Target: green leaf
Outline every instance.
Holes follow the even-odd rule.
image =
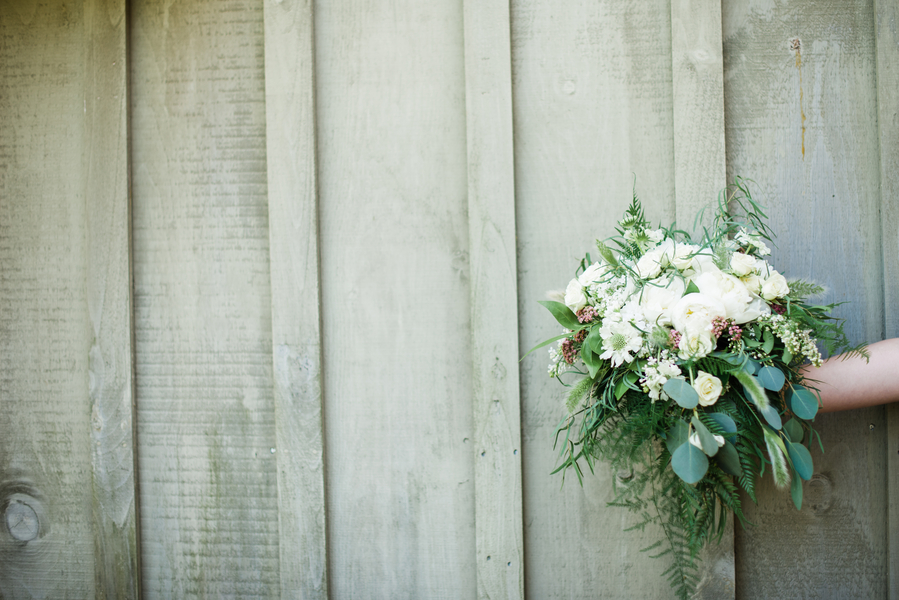
[[[759,342],[751,338],[745,337],[747,338],[742,338],[744,345],[750,348],[754,348],[759,346],[762,344]]]
[[[680,419],[677,419],[668,431],[665,443],[669,451],[669,453],[673,455],[674,451],[683,444],[688,442],[689,430],[687,423]]]
[[[791,483],[791,496],[797,510],[801,510],[803,495],[802,480],[793,469],[794,471]]]
[[[626,392],[628,388],[626,377],[622,377],[616,385],[614,393],[616,400],[620,400],[621,398]]]
[[[694,415],[691,420],[692,425],[696,431],[704,453],[709,456],[713,456],[718,452],[719,448],[718,444],[713,435],[703,423]]]
[[[766,366],[759,369],[757,376],[762,386],[771,391],[776,392],[780,391],[784,385],[785,381],[785,376],[779,368],[772,366]]]
[[[744,365],[746,359],[745,355],[730,353],[732,352],[715,351],[711,353],[711,356],[721,359],[730,364],[734,366],[741,367]]]
[[[790,350],[785,348],[782,358],[782,360],[785,364],[789,364],[792,360],[793,358],[793,354],[789,351]]]
[[[663,385],[663,390],[680,406],[687,409],[695,408],[698,404],[699,397],[695,389],[691,386],[689,382],[682,378],[671,378]]]
[[[776,408],[772,405],[768,405],[767,407],[758,409],[759,411],[772,428],[779,431],[782,427],[782,420]]]
[[[763,333],[763,341],[762,350],[766,355],[771,353],[773,349],[774,344],[775,340],[773,335],[770,331],[766,329]]]
[[[692,281],[690,281],[687,286],[684,293],[685,296],[692,293],[699,293],[700,291],[697,285]]]
[[[814,393],[802,386],[797,385],[791,391],[788,397],[789,406],[792,411],[797,417],[806,420],[812,420],[818,411],[818,402]]]
[[[735,434],[737,431],[737,426],[733,419],[729,415],[722,413],[716,412],[714,413],[706,413],[708,417],[715,421],[727,434]],[[725,436],[727,439],[734,440],[736,436]]]
[[[537,301],[547,308],[561,325],[567,329],[578,330],[584,327],[578,320],[575,314],[569,307],[562,303],[554,301]]]
[[[801,444],[787,441],[786,448],[794,469],[799,476],[806,481],[810,480],[813,474],[813,464],[811,455],[807,448]]]
[[[804,436],[803,428],[797,419],[791,419],[783,424],[782,430],[791,442],[801,443]]]
[[[614,267],[618,265],[618,261],[611,249],[601,241],[597,240],[596,242],[597,248],[600,254],[607,263]]]
[[[751,375],[755,375],[759,370],[761,366],[759,362],[751,358],[747,358],[747,359],[743,367],[744,371],[745,371]]]
[[[738,452],[734,445],[727,440],[724,446],[720,448],[715,457],[715,459],[721,469],[733,476],[738,477],[742,476],[742,470]]]
[[[689,484],[695,484],[703,478],[708,469],[708,460],[705,454],[698,448],[688,442],[686,442],[676,449],[672,457],[672,468],[677,475],[684,481]]]
[[[532,348],[523,356],[521,358],[519,362],[533,352],[538,349],[546,346],[554,342],[564,338],[570,337],[571,334],[563,334],[540,343]]]

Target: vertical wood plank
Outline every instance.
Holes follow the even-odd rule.
[[[272,397],[272,339],[265,141],[263,5],[254,1],[204,1],[186,2],[145,1],[131,3],[131,87],[135,365],[137,389],[143,587],[147,597],[277,597],[280,589],[275,419]]]
[[[694,230],[698,233],[702,224],[710,225],[718,196],[726,186],[726,158],[725,149],[722,29],[720,0],[671,0],[674,148],[676,207],[676,221],[682,229],[693,231],[697,216],[703,217]],[[733,520],[719,544],[709,547],[703,552],[697,598],[733,598],[735,594]]]
[[[675,164],[676,220],[681,229],[691,231],[696,217],[705,207],[704,222],[709,222],[715,201],[726,184],[721,6],[720,0],[671,0],[671,32],[673,75],[674,148]]]
[[[93,338],[89,353],[93,490],[92,497],[96,561],[96,592],[98,598],[139,598],[139,537],[137,521],[133,404],[133,379],[129,171],[127,97],[126,5],[124,0],[88,0],[85,4],[85,73],[84,96],[85,139],[83,154],[84,195],[87,212],[87,303]]]
[[[92,450],[88,355],[93,335],[88,314],[87,288],[89,252],[86,239],[88,189],[81,155],[102,126],[85,125],[85,94],[91,74],[85,70],[85,6],[60,0],[42,3],[0,2],[0,261],[0,570],[0,598],[91,598],[103,595],[95,580],[101,571],[96,554],[99,531],[93,527]]]
[[[455,0],[417,1],[342,0],[315,4],[317,156],[318,160],[327,499],[329,592],[334,598],[471,598],[477,595],[470,332],[463,24],[463,5]]]
[[[671,11],[668,0],[517,0],[511,4],[514,137],[520,339],[522,354],[535,344],[560,333],[553,317],[538,303],[549,290],[564,288],[585,252],[594,252],[594,241],[614,234],[614,225],[628,205],[635,187],[650,220],[669,224],[675,216],[672,111]],[[662,530],[623,531],[639,519],[624,509],[606,506],[614,497],[616,475],[603,463],[579,486],[575,475],[569,472],[563,486],[560,474],[551,475],[559,460],[553,445],[554,430],[565,414],[564,397],[567,389],[546,375],[547,354],[542,348],[521,362],[523,462],[523,500],[526,565],[525,593],[528,598],[669,598],[672,592],[661,574],[669,564],[639,551],[661,539]]]
[[[724,31],[728,170],[755,179],[755,197],[767,206],[771,228],[778,234],[771,264],[792,278],[810,278],[828,289],[817,303],[848,302],[834,312],[847,319],[846,332],[852,342],[876,340],[883,336],[884,296],[880,179],[873,11],[872,2],[794,0],[780,4],[757,2],[722,4]],[[736,531],[736,575],[741,599],[782,597],[801,598],[887,597],[887,487],[886,424],[883,407],[822,415],[814,420],[824,446],[823,454],[812,444],[815,475],[803,485],[803,510],[796,511],[787,493],[776,490],[767,474],[758,484],[759,505],[748,505],[747,518],[757,526]],[[784,573],[782,556],[791,556],[789,573]]]
[[[282,598],[327,598],[327,581],[322,409],[320,301],[314,91],[314,52],[313,7],[311,0],[288,2],[266,0],[265,9],[266,142],[272,301],[272,336],[274,365],[274,399],[277,445],[280,572]]]
[[[899,97],[896,92],[899,87],[899,6],[894,0],[874,0],[874,27],[876,59],[877,112],[880,164],[880,208],[882,227],[884,313],[884,334],[886,338],[899,337]],[[888,486],[888,595],[892,598],[899,597],[899,405],[895,404],[886,407],[887,423],[886,443]]]
[[[486,2],[464,1],[468,201],[471,290],[471,314],[475,480],[475,517],[479,598],[524,598],[520,437],[521,433],[518,362],[517,276],[509,2],[497,0]]]

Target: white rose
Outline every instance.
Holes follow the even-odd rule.
[[[678,355],[681,359],[688,360],[692,358],[695,359],[704,357],[714,350],[715,344],[711,332],[691,332],[687,334],[682,334],[678,349]]]
[[[716,298],[724,305],[726,312],[726,317],[732,319],[738,324],[743,324],[758,316],[755,310],[746,313],[752,300],[752,296],[744,284],[738,279],[715,268],[707,270],[695,277],[693,281],[703,294]]]
[[[607,269],[606,265],[597,262],[589,266],[578,278],[579,283],[583,286],[586,287],[601,280],[605,275]]]
[[[635,268],[640,277],[644,279],[651,279],[659,275],[663,267],[666,266],[666,259],[663,253],[655,249],[643,255],[636,264]]]
[[[723,304],[715,298],[701,293],[691,293],[680,299],[671,310],[671,319],[673,327],[684,336],[701,333],[711,336],[712,326],[712,320],[716,317],[726,317],[726,310]]]
[[[692,385],[699,396],[699,404],[702,406],[710,406],[714,404],[720,396],[723,388],[720,379],[710,374],[700,370]]]
[[[668,281],[661,280],[657,281],[657,285],[650,284],[644,285],[640,304],[645,318],[648,323],[671,326],[671,310],[684,294],[685,286],[683,279],[676,277]]]
[[[702,446],[699,437],[698,433],[695,432],[689,435],[689,443],[702,450]],[[714,439],[719,448],[724,446],[725,440],[723,436],[713,434]]]
[[[789,293],[789,288],[785,277],[776,271],[772,271],[772,274],[763,282],[761,289],[761,296],[766,300],[773,300],[785,296]]]
[[[743,277],[755,271],[756,265],[756,258],[747,254],[737,252],[732,255],[730,263],[731,270],[739,277]]]
[[[575,313],[586,305],[587,301],[586,297],[584,293],[584,288],[577,279],[572,279],[566,289],[564,301],[567,306]]]
[[[764,281],[757,273],[753,272],[741,278],[741,280],[751,294],[758,296],[761,294],[761,289]]]
[[[693,255],[699,250],[699,247],[694,245],[677,243],[675,246],[674,253],[671,262],[676,268],[682,271],[690,267],[693,259]]]

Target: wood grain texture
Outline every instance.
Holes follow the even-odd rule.
[[[477,595],[470,332],[463,24],[462,3],[441,0],[432,2],[359,0],[321,3],[315,13],[318,142],[326,465],[329,542],[329,591],[334,598],[471,598]]]
[[[673,91],[676,218],[679,227],[692,232],[696,217],[702,213],[702,223],[710,224],[716,201],[726,182],[725,175],[724,98],[721,20],[721,2],[717,0],[671,0],[671,28]]]
[[[90,253],[85,233],[88,216],[85,194],[90,178],[83,173],[82,150],[101,127],[85,123],[84,92],[89,89],[84,61],[85,16],[81,5],[62,1],[26,3],[7,1],[0,6],[0,166],[0,407],[0,598],[92,598],[101,595],[95,580],[97,559],[93,521],[91,413],[89,395],[89,355],[93,334],[88,313],[88,262]]]
[[[87,214],[87,304],[93,336],[89,357],[93,486],[93,513],[95,536],[97,598],[138,598],[140,594],[139,547],[135,487],[136,454],[134,446],[132,325],[129,172],[127,97],[126,9],[124,0],[91,0],[85,3],[85,87],[84,91],[85,139],[83,165]]]
[[[634,185],[651,221],[672,222],[675,212],[672,108],[671,13],[668,2],[517,1],[512,4],[513,111],[518,238],[520,354],[537,343],[558,334],[558,324],[538,302],[548,290],[565,288],[583,254],[594,249],[593,243],[614,233],[614,225],[630,202]],[[657,541],[662,531],[623,532],[638,519],[624,509],[605,506],[613,497],[613,474],[601,463],[580,488],[572,472],[563,485],[560,475],[549,475],[558,463],[552,446],[555,429],[565,412],[563,399],[566,389],[546,376],[547,354],[540,349],[521,363],[523,442],[523,485],[526,562],[525,596],[532,598],[670,598],[668,583],[660,575],[669,565],[663,560],[653,560],[639,550]]]
[[[279,595],[279,533],[272,367],[272,338],[265,149],[263,6],[258,2],[137,2],[131,5],[131,86],[135,338],[138,405],[143,581],[147,597],[271,597]]]
[[[779,237],[772,259],[774,266],[792,278],[812,278],[829,290],[818,302],[849,301],[835,312],[848,320],[846,331],[852,341],[879,340],[883,334],[883,294],[873,10],[869,2],[792,2],[775,5],[764,2],[723,5],[728,170],[756,180],[755,197],[769,208],[770,224]],[[874,598],[887,596],[887,515],[886,426],[882,407],[821,416],[814,421],[824,443],[824,455],[813,445],[815,477],[803,486],[805,498],[802,512],[795,511],[788,494],[774,490],[768,476],[763,479],[757,507],[750,506],[746,516],[758,526],[736,532],[738,594],[743,598]]]
[[[464,2],[464,16],[469,242],[470,246],[472,387],[474,407],[475,513],[478,598],[524,598],[524,555],[522,526],[521,431],[518,363],[517,274],[516,257],[514,159],[512,120],[512,93],[509,3],[500,1],[481,2],[471,0]]]
[[[721,2],[717,0],[672,0],[671,5],[675,180],[676,204],[676,221],[681,228],[698,234],[700,225],[711,225],[718,197],[726,185],[726,168],[724,114],[724,96],[721,15]],[[732,520],[720,542],[703,550],[697,598],[735,598],[733,525]]]
[[[884,313],[884,336],[888,338],[899,337],[899,96],[895,93],[899,86],[899,5],[893,0],[874,0],[874,26],[876,57],[877,112],[880,164],[880,206],[882,230]],[[894,404],[886,407],[887,421],[887,441],[886,445],[888,482],[888,570],[889,574],[888,591],[891,598],[899,597],[899,474],[899,405]]]
[[[317,191],[316,176],[313,6],[311,0],[289,2],[265,1],[265,88],[268,201],[271,273],[274,393],[277,445],[281,598],[327,599],[327,582],[321,372],[321,345]]]

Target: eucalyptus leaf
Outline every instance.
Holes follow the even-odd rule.
[[[696,431],[704,453],[709,456],[713,456],[718,452],[719,448],[718,444],[713,435],[703,423],[694,415],[691,420],[692,425]]]
[[[561,325],[567,329],[578,330],[584,327],[578,320],[574,312],[565,304],[555,301],[537,301],[542,305],[547,308]]]
[[[782,427],[782,420],[776,408],[772,405],[768,405],[767,407],[758,409],[759,411],[772,428],[779,431]]]
[[[666,442],[665,442],[670,454],[673,454],[675,450],[683,444],[688,442],[689,430],[687,423],[682,420],[677,419],[667,433]]]
[[[680,406],[687,409],[695,408],[698,404],[699,396],[689,382],[682,378],[671,378],[663,385],[663,390]]]
[[[715,457],[715,459],[720,468],[730,475],[737,477],[742,476],[742,467],[739,458],[738,452],[734,445],[727,440],[724,446],[720,448]]]
[[[708,460],[705,454],[698,448],[688,442],[686,442],[676,449],[672,456],[672,468],[677,475],[684,481],[689,484],[695,484],[703,478],[708,469]]]
[[[751,358],[747,358],[746,362],[743,367],[744,371],[745,371],[751,375],[755,375],[759,370],[761,366],[759,362]]]
[[[797,419],[791,419],[784,423],[782,429],[791,442],[801,443],[804,436],[803,428]]]
[[[785,348],[783,353],[782,360],[785,364],[789,364],[792,360],[793,359],[793,355],[790,351],[790,350]]]
[[[713,420],[728,434],[736,434],[737,430],[736,424],[730,416],[723,413],[718,412],[714,413],[706,413],[709,418]],[[728,436],[724,436],[732,441],[737,437],[733,435]]]
[[[744,363],[746,359],[745,355],[735,354],[730,352],[716,351],[711,353],[711,356],[718,358],[734,366],[741,367]]]
[[[791,496],[797,510],[801,510],[803,497],[803,493],[802,480],[793,469],[793,476],[791,482]]]
[[[810,453],[806,447],[801,444],[787,441],[786,448],[794,469],[799,475],[803,479],[807,481],[810,480],[813,474],[813,462]]]
[[[783,387],[785,383],[785,377],[783,373],[779,368],[772,366],[765,366],[758,371],[757,376],[762,386],[771,391],[776,392],[780,391]]]
[[[806,420],[812,420],[818,411],[818,401],[814,393],[802,386],[796,385],[788,396],[788,400],[790,408],[797,417]]]
[[[773,349],[774,344],[775,340],[773,335],[770,331],[766,329],[763,333],[763,339],[762,350],[766,355],[771,353]]]

